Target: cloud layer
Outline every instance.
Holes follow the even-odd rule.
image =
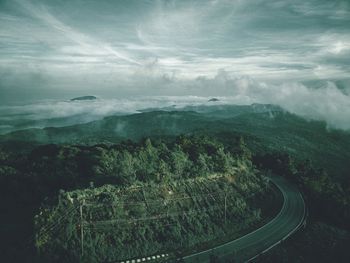
[[[210,93],[215,86],[216,96],[220,101],[213,103],[208,100],[212,97],[198,96],[159,96],[137,97],[126,99],[106,99],[100,98],[95,101],[67,101],[57,100],[43,101],[20,106],[0,106],[0,121],[4,123],[0,128],[0,134],[18,128],[16,125],[28,122],[27,126],[20,126],[20,128],[70,125],[100,119],[106,116],[138,113],[144,109],[169,107],[174,110],[178,110],[190,105],[229,105],[233,104],[244,105],[256,103],[266,103],[279,105],[288,111],[308,119],[325,121],[330,128],[350,130],[350,100],[346,90],[340,90],[336,84],[330,81],[319,83],[317,88],[312,88],[300,83],[293,83],[273,84],[261,82],[245,77],[235,77],[221,70],[214,78],[204,78],[173,84],[189,91],[200,88],[206,93]],[[46,121],[50,119],[57,119],[51,123]]]

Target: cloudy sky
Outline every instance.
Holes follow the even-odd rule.
[[[0,103],[8,104],[41,99],[59,99],[82,95],[95,95],[106,98],[117,98],[135,96],[179,96],[183,95],[206,96],[232,96],[249,102],[274,103],[282,105],[295,112],[300,111],[322,116],[331,111],[333,115],[324,118],[334,118],[338,114],[350,114],[350,0],[213,0],[58,0],[0,0]]]

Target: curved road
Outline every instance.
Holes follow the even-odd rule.
[[[269,177],[281,191],[284,198],[284,202],[282,208],[277,216],[268,223],[256,230],[240,238],[211,249],[183,257],[182,260],[189,263],[196,262],[201,263],[210,262],[210,258],[214,256],[225,262],[245,262],[250,261],[279,243],[280,242],[288,237],[300,227],[304,221],[306,208],[303,198],[297,188],[289,183],[283,177]]]

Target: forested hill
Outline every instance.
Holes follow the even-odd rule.
[[[50,145],[40,146],[29,153],[12,155],[2,151],[0,162],[0,180],[1,194],[0,205],[6,213],[0,219],[0,224],[9,226],[2,234],[0,252],[4,251],[4,258],[13,258],[17,255],[14,251],[22,251],[18,256],[28,253],[24,244],[35,247],[35,256],[43,262],[102,262],[121,260],[168,251],[190,249],[217,240],[222,241],[224,235],[228,238],[233,238],[257,227],[268,220],[279,207],[278,199],[265,177],[253,165],[250,152],[241,137],[232,137],[230,147],[221,143],[216,139],[205,136],[180,136],[169,142],[146,139],[138,143],[128,141],[120,144],[87,146]],[[82,219],[85,236],[83,257],[81,249]],[[79,207],[83,201],[83,211],[79,215]],[[35,229],[32,233],[33,219],[35,223]],[[22,257],[18,262],[25,262]]]
[[[33,147],[31,151],[20,151],[20,144],[7,143],[0,151],[0,203],[3,213],[1,219],[1,239],[0,254],[6,259],[21,256],[16,262],[26,262],[23,257],[32,259],[39,251],[45,262],[62,262],[62,254],[74,261],[81,256],[80,243],[81,218],[78,209],[82,201],[89,205],[83,211],[86,256],[90,259],[124,259],[160,251],[166,251],[177,246],[195,247],[208,242],[212,245],[211,238],[222,240],[224,233],[233,238],[265,222],[269,216],[268,212],[278,208],[272,189],[259,171],[270,170],[293,181],[303,192],[309,207],[310,216],[311,236],[301,236],[300,244],[308,244],[304,250],[316,251],[327,245],[327,251],[333,256],[347,257],[347,250],[340,245],[349,243],[350,215],[349,184],[343,183],[320,167],[336,162],[346,168],[347,162],[330,151],[325,151],[325,147],[335,141],[337,149],[346,156],[346,141],[341,145],[342,133],[322,131],[314,138],[306,139],[311,124],[287,113],[276,114],[274,118],[268,117],[260,129],[253,129],[242,138],[242,131],[233,131],[237,126],[232,123],[203,116],[199,113],[185,112],[186,116],[203,118],[217,130],[206,129],[215,136],[199,135],[203,130],[194,136],[165,136],[161,139],[144,139],[137,142],[128,140],[118,144],[102,143],[95,145],[68,145],[52,144]],[[312,158],[312,146],[319,150],[317,158],[325,158],[317,165],[307,160],[299,161],[277,142],[288,144],[300,150],[295,153]],[[291,116],[303,129],[296,126],[285,132],[278,125],[273,126],[274,119]],[[315,247],[306,242],[317,238],[318,234],[329,236],[333,243],[334,249],[322,242]],[[229,193],[231,199],[227,199],[235,207],[226,217],[233,225],[224,226],[225,219],[225,195],[221,194]],[[151,116],[162,116],[167,121],[173,117],[183,116],[181,112],[151,112]],[[164,213],[171,217],[154,224],[144,219],[163,217]],[[131,244],[128,250],[115,250],[116,244]],[[263,130],[268,128],[272,131],[271,138],[265,138]],[[151,207],[161,200],[170,206]],[[115,228],[116,222],[126,224],[121,228]],[[326,141],[316,142],[318,136],[322,136]],[[285,136],[293,135],[292,131],[296,132],[289,142]],[[304,138],[304,144],[298,143],[298,138]],[[129,192],[141,187],[143,191]],[[189,202],[176,202],[180,198]],[[129,198],[136,206],[128,204]],[[111,228],[116,229],[116,235],[111,232]],[[318,123],[314,123],[315,127],[323,127]],[[311,232],[314,228],[318,228],[317,233]],[[141,114],[128,117],[139,118]],[[342,181],[347,182],[346,173]],[[222,130],[225,126],[232,130]],[[137,234],[141,239],[133,238]],[[169,242],[163,242],[169,236]],[[35,216],[35,233],[33,228]],[[135,223],[141,220],[144,224]],[[186,216],[181,216],[185,210]]]
[[[171,111],[173,108],[166,108],[162,111],[146,110],[142,113],[132,115],[107,117],[102,120],[88,123],[58,128],[30,129],[10,133],[0,137],[1,144],[13,146],[12,141],[40,144],[54,143],[65,144],[78,144],[91,145],[99,143],[114,143],[129,139],[137,141],[144,137],[157,138],[167,138],[181,134],[205,134],[214,135],[224,140],[232,135],[243,135],[248,138],[247,143],[255,152],[278,151],[286,152],[299,159],[310,159],[318,165],[325,168],[330,173],[340,178],[350,173],[350,133],[342,131],[328,129],[325,123],[307,120],[284,111],[278,106],[254,104],[250,106],[189,106],[182,111]]]

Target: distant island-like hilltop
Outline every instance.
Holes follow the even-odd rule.
[[[88,100],[95,100],[98,98],[94,96],[82,96],[80,97],[72,98],[71,101],[75,101]]]

